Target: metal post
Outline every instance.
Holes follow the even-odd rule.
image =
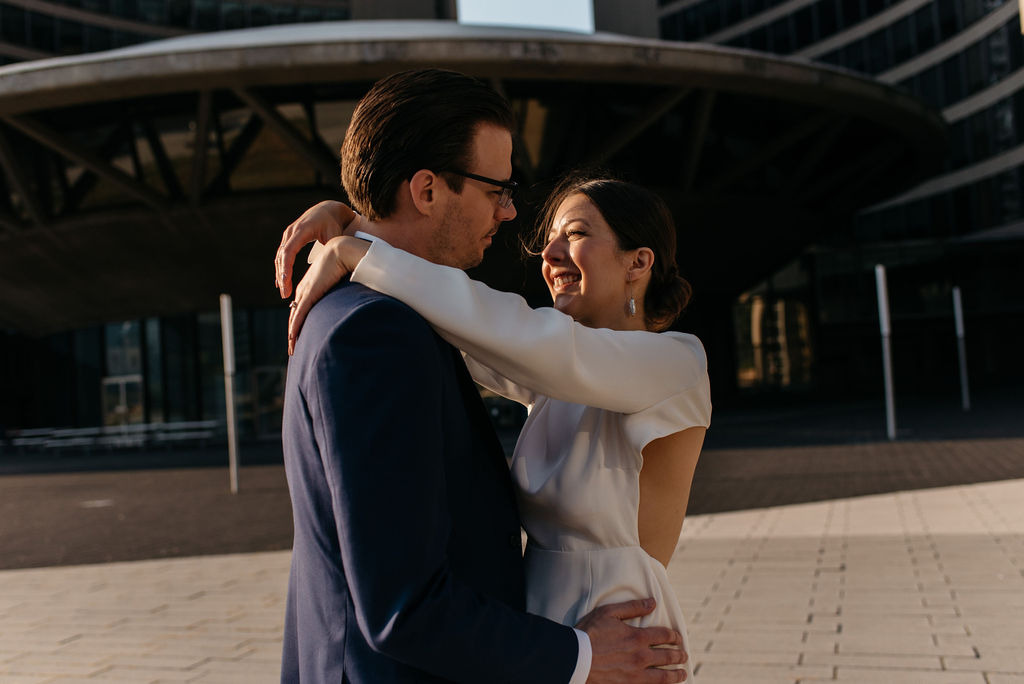
[[[228,439],[230,483],[230,489],[233,494],[238,492],[238,458],[234,390],[235,362],[231,295],[220,294],[220,306],[224,368],[226,415]]]
[[[962,407],[965,412],[970,410],[970,401],[967,368],[966,363],[965,332],[960,287],[954,286],[952,290],[955,325],[957,339]]]
[[[878,264],[875,268],[875,274],[881,335],[882,340],[883,366],[885,389],[887,434],[889,441],[896,440],[896,423],[894,401],[890,337],[890,315],[889,310],[885,266]]]

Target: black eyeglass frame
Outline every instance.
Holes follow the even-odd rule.
[[[514,181],[503,181],[475,174],[454,170],[448,171],[456,175],[486,183],[502,188],[502,193],[499,195],[498,202],[501,207],[506,208],[510,207],[512,203],[514,194],[520,184]]]

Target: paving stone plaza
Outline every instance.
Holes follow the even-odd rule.
[[[921,490],[688,517],[670,572],[689,621],[691,657],[697,665],[696,680],[705,684],[791,683],[817,681],[875,684],[1023,684],[1024,673],[1024,478],[997,482]],[[71,684],[107,682],[200,682],[204,684],[276,683],[289,552],[279,551],[0,571],[0,684]]]

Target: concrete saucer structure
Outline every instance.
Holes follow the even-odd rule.
[[[281,231],[308,203],[339,196],[337,152],[353,105],[374,80],[398,70],[427,66],[453,68],[489,81],[510,99],[520,119],[515,172],[539,200],[556,176],[579,165],[600,165],[660,191],[677,215],[682,270],[695,284],[702,318],[718,318],[713,309],[776,269],[818,234],[844,228],[855,210],[900,191],[936,170],[943,157],[945,128],[938,114],[904,92],[862,76],[800,60],[720,47],[599,34],[463,26],[447,21],[349,21],[251,29],[184,36],[102,53],[27,62],[0,68],[0,289],[0,325],[21,333],[41,334],[114,320],[214,309],[218,293],[231,292],[242,306],[272,306],[271,259]],[[512,238],[495,247],[479,274],[489,282],[540,298],[539,282],[516,256]],[[529,205],[520,204],[521,226],[532,216]]]

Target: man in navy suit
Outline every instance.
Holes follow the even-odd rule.
[[[400,302],[345,280],[311,309],[289,364],[284,413],[283,444],[295,526],[281,678],[284,683],[517,682],[564,684],[580,682],[677,682],[684,672],[647,668],[683,661],[681,650],[652,648],[656,644],[681,644],[681,635],[667,628],[632,628],[622,621],[651,611],[653,602],[636,601],[596,609],[574,629],[526,613],[519,520],[506,461],[477,391],[458,352],[438,336],[420,316]],[[353,207],[376,223],[374,236],[434,262],[465,269],[478,264],[501,222],[513,219],[511,164],[513,117],[506,101],[485,85],[456,72],[425,70],[398,74],[378,82],[357,106],[342,148],[342,180]]]

